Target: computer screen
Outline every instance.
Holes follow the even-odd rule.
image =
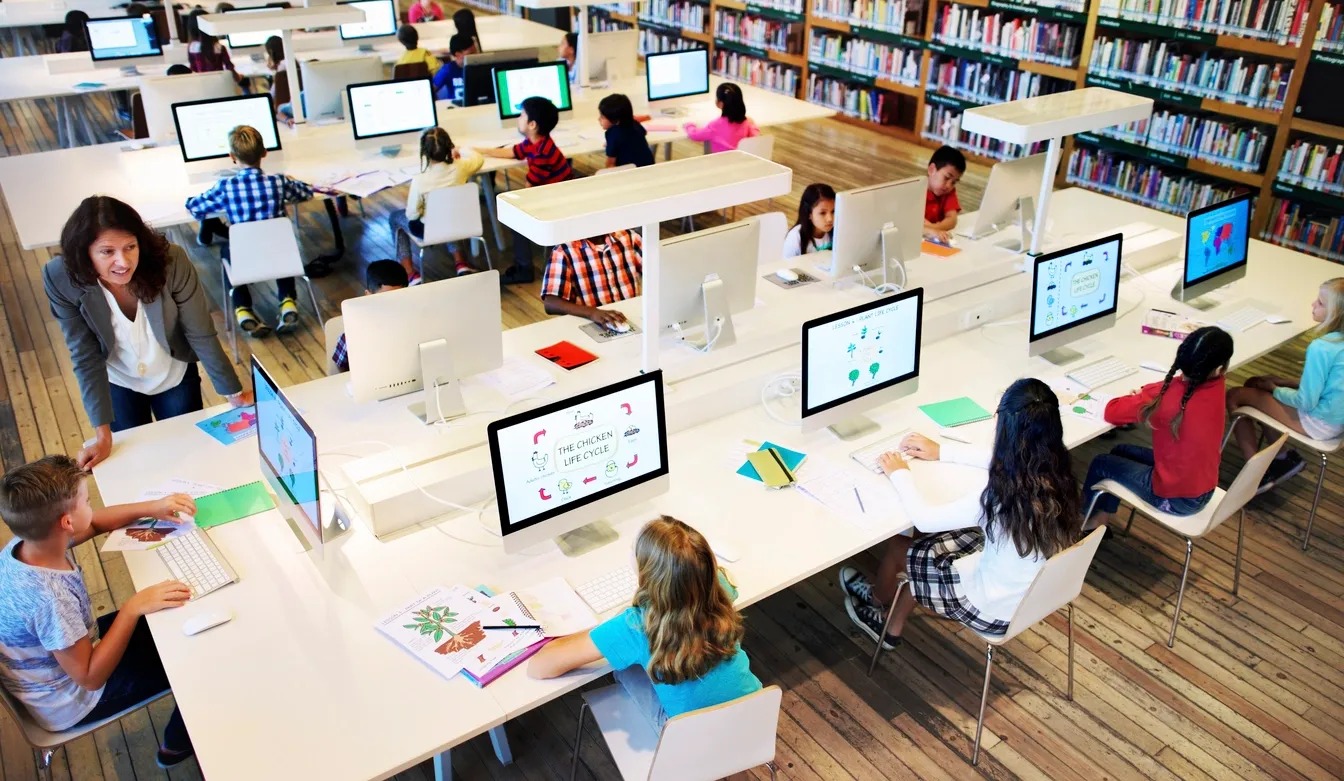
[[[229,156],[228,136],[231,130],[238,125],[248,125],[258,130],[268,151],[275,151],[281,148],[275,117],[275,111],[268,94],[202,100],[173,104],[172,109],[178,138],[184,161],[191,162]]]
[[[1035,258],[1029,340],[1034,341],[1111,314],[1117,311],[1121,254],[1121,236],[1113,235]]]
[[[646,58],[646,83],[648,100],[653,101],[709,93],[708,49],[696,48],[660,54],[649,54]]]
[[[233,49],[261,46],[272,36],[280,36],[281,30],[277,29],[264,31],[232,34],[226,36],[228,48]],[[275,11],[276,8],[264,7],[242,9],[236,8],[225,12],[227,13],[250,13]]]
[[[869,302],[804,323],[802,331],[802,415],[807,417],[918,376],[920,352],[922,289],[918,288]]]
[[[419,131],[435,126],[437,121],[432,82],[428,79],[411,79],[386,81],[349,85],[347,89],[353,133],[356,140]]]
[[[651,372],[489,424],[488,437],[503,533],[507,534],[668,474],[667,445],[661,372]]]
[[[100,19],[87,19],[85,23],[91,58],[95,61],[103,61],[162,55],[163,51],[157,37],[153,19],[147,16],[133,18],[123,17]]]
[[[320,533],[321,519],[319,508],[319,481],[317,467],[317,443],[313,431],[254,356],[252,367],[258,445],[260,454],[289,498],[305,517],[305,521]]]
[[[356,0],[352,2],[339,3],[361,9],[365,14],[365,22],[339,25],[340,38],[346,40],[395,35],[397,31],[397,19],[395,6],[393,0]]]
[[[1251,194],[1247,194],[1193,211],[1187,215],[1187,242],[1183,281],[1186,288],[1247,263],[1248,258],[1249,226],[1251,214]]]
[[[533,65],[521,65],[497,67],[494,72],[496,99],[500,119],[516,118],[521,112],[522,102],[527,98],[537,96],[549,99],[561,111],[570,111],[572,107],[566,64],[562,61]]]

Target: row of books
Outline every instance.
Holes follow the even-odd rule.
[[[589,22],[590,32],[596,33],[618,31],[631,29],[635,25],[609,17],[598,14],[589,14]]]
[[[958,109],[926,103],[924,109],[923,124],[920,135],[925,139],[953,146],[964,151],[999,160],[1015,159],[1045,150],[1045,143],[1027,145],[1011,144],[979,134],[967,133],[961,129],[962,112]]]
[[[1246,187],[1195,176],[1149,162],[1136,160],[1110,151],[1079,146],[1070,157],[1067,172],[1069,182],[1164,211],[1182,215],[1191,210],[1224,200],[1247,191]]]
[[[1335,261],[1344,262],[1344,216],[1321,211],[1293,200],[1277,199],[1273,205],[1267,229],[1262,236],[1264,240],[1294,249],[1319,255]]]
[[[1037,0],[1034,5],[1044,8],[1054,9],[1078,12],[1086,12],[1088,7],[1088,0]]]
[[[613,3],[594,4],[593,9],[630,16],[634,16],[637,12],[636,7],[638,3],[632,2],[619,2]]]
[[[1274,110],[1282,110],[1293,68],[1283,61],[1261,61],[1241,55],[1234,56],[1217,51],[1201,50],[1190,51],[1186,46],[1175,42],[1099,36],[1094,41],[1089,71],[1097,75],[1129,79],[1176,92]]]
[[[1283,181],[1336,195],[1344,196],[1344,166],[1340,163],[1344,154],[1344,144],[1335,142],[1326,143],[1309,138],[1297,138],[1292,141],[1284,152],[1277,178]]]
[[[920,50],[903,48],[884,43],[874,42],[813,28],[812,37],[809,44],[809,57],[811,61],[863,75],[876,77],[917,86],[922,55]]]
[[[1255,173],[1262,170],[1265,158],[1273,139],[1273,130],[1254,123],[1213,116],[1203,116],[1165,108],[1154,109],[1150,119],[1102,130],[1100,134],[1137,144],[1165,153],[1199,159],[1243,171]]]
[[[1307,19],[1310,0],[1100,0],[1099,13],[1103,17],[1120,18],[1203,32],[1255,38],[1284,44],[1301,42]]]
[[[857,86],[850,83],[811,73],[808,77],[806,101],[831,108],[847,116],[880,124],[894,124],[891,115],[894,110],[895,96],[880,89]]]
[[[1344,3],[1332,1],[1323,5],[1317,36],[1313,45],[1314,50],[1344,53]]]
[[[900,34],[919,35],[917,20],[913,19],[907,22],[912,10],[906,0],[813,0],[811,12],[814,16]],[[914,11],[917,17],[920,5],[916,3]]]
[[[649,0],[641,4],[639,16],[640,20],[698,32],[704,32],[708,16],[708,6],[684,0]]]
[[[641,28],[639,38],[639,54],[643,56],[652,53],[661,53],[695,48],[703,45],[695,41],[676,35],[669,35],[658,30]]]
[[[801,75],[800,69],[735,52],[716,50],[714,62],[714,72],[721,76],[792,97],[796,97]]]
[[[801,48],[801,24],[793,24],[725,9],[715,9],[714,36],[760,48],[795,53]]]
[[[1049,63],[1069,67],[1076,65],[1083,31],[1077,26],[1056,22],[1025,18],[950,3],[941,7],[934,28],[935,38],[949,44],[971,47],[976,49],[1019,59]]]
[[[518,15],[517,9],[513,0],[461,0],[465,5],[488,11],[505,15]]]
[[[982,104],[990,104],[1070,90],[1074,88],[1074,83],[992,63],[935,54],[930,59],[927,88],[945,95]]]
[[[758,6],[801,15],[805,13],[805,0],[752,0],[752,5]]]

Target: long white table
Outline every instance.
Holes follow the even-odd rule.
[[[729,565],[747,606],[911,527],[898,508],[885,517],[836,516],[795,491],[770,491],[733,473],[750,441],[768,439],[810,454],[800,479],[831,467],[848,470],[864,492],[888,491],[881,478],[859,468],[846,456],[864,442],[840,442],[826,432],[804,435],[753,405],[715,420],[678,431],[670,437],[671,492],[610,517],[619,541],[574,559],[544,545],[519,556],[502,553],[493,512],[457,515],[377,541],[359,521],[318,563],[302,552],[276,511],[252,517],[210,532],[242,577],[238,583],[187,607],[150,616],[151,627],[207,778],[252,778],[257,766],[331,779],[383,777],[539,706],[606,672],[598,667],[548,681],[532,681],[519,669],[479,691],[461,680],[444,681],[377,633],[372,621],[431,585],[458,583],[520,588],[559,574],[576,584],[625,564],[640,524],[658,512],[676,515],[738,549],[741,559]],[[1058,376],[1062,370],[1027,356],[1026,325],[1007,323],[963,333],[923,348],[919,393],[870,413],[884,428],[869,440],[910,428],[936,434],[917,405],[967,394],[991,409],[1008,383],[1021,376]],[[172,476],[232,485],[260,477],[252,440],[222,449],[192,425],[207,412],[119,433],[112,456],[94,471],[105,502],[125,502]],[[819,308],[838,310],[872,295],[849,282],[782,291],[767,282],[757,287],[764,305],[742,317],[747,343],[704,356],[674,349],[664,353],[669,400],[683,388],[737,371],[755,371],[763,379],[799,365],[787,333]],[[403,409],[415,396],[375,404],[357,405],[344,393],[344,377],[330,377],[285,389],[317,433],[324,474],[331,478],[343,460],[380,451],[380,442],[409,447],[439,441],[444,449],[475,441],[491,415],[478,414],[445,433],[424,428]],[[1309,301],[1320,282],[1337,274],[1334,264],[1255,241],[1247,278],[1222,295],[1226,311],[1246,299],[1293,319],[1288,325],[1259,325],[1236,336],[1235,365],[1242,365],[1309,328]],[[1089,356],[1170,362],[1179,342],[1138,334],[1148,307],[1180,308],[1167,293],[1179,267],[1169,263],[1123,283],[1117,327],[1073,345]],[[556,318],[505,332],[505,354],[544,365],[531,351],[564,337],[598,353],[600,360],[572,372],[556,373],[557,384],[540,395],[558,399],[637,372],[635,339],[592,344],[574,318]],[[1174,217],[1078,189],[1058,192],[1052,214],[1060,243],[1137,220],[1178,230]],[[970,472],[949,465],[914,464],[923,489],[949,494]],[[193,614],[223,609],[235,611],[235,620],[196,638],[183,637],[179,627]],[[153,553],[131,553],[125,559],[138,589],[165,578],[166,570]],[[1106,424],[1065,415],[1065,438],[1072,448],[1108,430]],[[1116,393],[1159,378],[1146,370],[1101,391]],[[959,433],[988,441],[989,425],[975,424]],[[273,751],[275,735],[284,735],[286,752]],[[749,354],[757,356],[735,366],[719,363]],[[762,266],[763,274],[805,259]],[[639,302],[623,302],[619,308],[634,314]]]

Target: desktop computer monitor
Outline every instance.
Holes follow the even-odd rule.
[[[305,114],[309,120],[346,118],[346,90],[349,85],[376,82],[384,77],[384,65],[378,56],[372,55],[340,59],[300,61],[300,67],[304,86]]]
[[[342,304],[354,401],[360,403],[391,398],[426,388],[425,402],[411,405],[412,411],[431,423],[466,412],[457,380],[502,366],[503,361],[499,274],[490,271],[373,295],[346,299]]]
[[[760,238],[760,221],[748,220],[695,232],[660,242],[659,276],[656,282],[660,316],[664,330],[670,330],[684,338],[687,330],[703,325],[704,339],[693,344],[706,350],[730,346],[736,341],[731,316],[754,308]]]
[[[633,77],[638,73],[638,51],[639,31],[634,29],[591,33],[586,38],[586,49],[584,53],[589,79],[595,81],[610,81]]]
[[[566,555],[576,555],[617,537],[607,524],[597,523],[604,515],[667,492],[669,484],[667,440],[661,371],[654,371],[490,423],[487,431],[504,551],[512,554],[555,537]]]
[[[827,427],[843,440],[854,439],[876,431],[879,425],[864,415],[870,409],[915,392],[918,388],[922,321],[923,289],[916,288],[878,299],[803,323],[802,327],[801,418],[803,432],[808,433]]]
[[[438,124],[432,84],[429,78],[382,81],[348,85],[346,89],[352,130],[356,149],[382,149],[403,144],[418,144],[419,137],[424,130]]]
[[[494,69],[501,67],[536,65],[539,61],[538,51],[534,49],[516,49],[466,55],[464,62],[464,105],[468,106],[492,104],[496,99],[495,92]]]
[[[1185,257],[1182,276],[1173,290],[1173,297],[1197,308],[1208,308],[1211,304],[1200,305],[1195,299],[1243,278],[1247,270],[1252,195],[1248,193],[1189,212],[1187,217]]]
[[[277,507],[300,539],[317,550],[329,534],[321,512],[317,442],[313,430],[254,355],[252,361],[252,382],[254,390],[257,439],[261,471],[277,501]]]
[[[1087,336],[1107,330],[1115,324],[1117,315],[1123,234],[1115,234],[1033,258],[1031,306],[1029,325],[1029,356],[1042,356],[1059,366],[1076,360],[1082,355],[1064,346]]]
[[[139,17],[122,17],[90,19],[84,21],[86,39],[89,44],[89,52],[95,68],[119,68],[128,73],[134,73],[138,64],[160,64],[164,63],[163,52],[152,17],[147,15]]]
[[[927,189],[927,177],[921,176],[837,193],[830,269],[821,269],[834,279],[852,273],[859,273],[883,292],[892,291],[890,272],[893,260],[902,273],[899,279],[901,288],[905,286],[904,272],[907,264],[920,255],[922,246],[924,205]],[[874,282],[867,272],[878,271],[882,278]]]
[[[562,61],[525,65],[502,65],[494,67],[495,100],[500,121],[508,123],[517,118],[522,110],[522,102],[527,98],[537,96],[549,99],[561,113],[573,111],[566,63]]]
[[[340,37],[343,41],[371,39],[381,37],[392,37],[396,35],[398,27],[397,13],[394,0],[355,0],[348,2],[341,2],[337,4],[351,6],[364,12],[366,18],[363,22],[343,24],[338,27]]]
[[[238,87],[231,71],[220,71],[169,76],[143,76],[138,82],[149,138],[159,140],[176,138],[176,128],[173,117],[172,105],[198,100],[226,98],[238,95]]]
[[[272,165],[278,163],[281,144],[275,117],[275,111],[269,94],[259,94],[175,103],[171,108],[179,144],[190,182],[215,176],[228,166],[229,146],[228,137],[231,130],[238,125],[249,125],[259,131],[268,154],[267,162]]]
[[[262,46],[272,36],[281,36],[280,29],[230,34],[225,36],[228,48],[232,50]],[[276,9],[264,6],[255,8],[236,8],[228,10],[224,13],[253,13],[274,11]]]
[[[683,50],[656,54],[651,53],[646,56],[646,91],[650,109],[673,109],[687,99],[710,92],[708,50],[703,47]]]
[[[981,203],[974,222],[965,221],[966,229],[962,235],[975,239],[981,239],[1010,225],[1014,220],[1018,220],[1023,230],[1020,250],[1025,251],[1030,245],[1029,232],[1034,222],[1034,206],[1045,172],[1046,155],[1042,153],[1013,160],[996,163],[991,170]]]

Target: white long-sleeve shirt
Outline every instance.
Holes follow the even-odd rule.
[[[1009,621],[1045,560],[1037,554],[1025,558],[1019,555],[1010,536],[1001,530],[992,538],[987,533],[984,551],[957,558],[953,565],[961,580],[965,597],[986,619]],[[910,470],[896,470],[889,477],[909,518],[921,533],[938,533],[978,526],[983,529],[986,521],[980,501],[987,480],[991,451],[985,448],[946,443],[941,446],[940,461],[972,466],[985,471],[983,478],[976,479],[974,488],[956,499],[943,504],[930,504],[919,491]]]

